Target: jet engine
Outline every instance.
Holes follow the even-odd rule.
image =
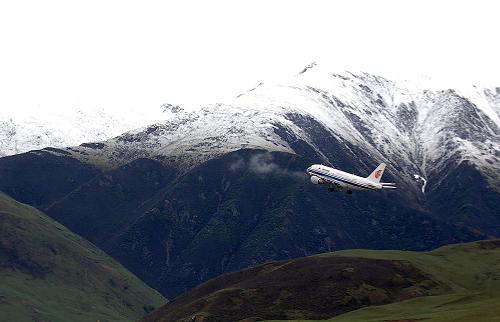
[[[318,184],[324,184],[325,182],[324,180],[316,176],[311,176],[310,179],[312,183],[317,185]]]

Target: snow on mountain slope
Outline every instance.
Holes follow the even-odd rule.
[[[101,109],[71,111],[67,110],[56,113],[46,114],[41,112],[30,114],[22,114],[15,111],[0,111],[0,157],[48,147],[64,147],[77,145],[82,143],[105,140],[135,128],[144,126],[165,117],[161,109],[144,113],[136,111],[121,111],[120,115],[111,114]]]
[[[402,180],[412,180],[414,173],[426,178],[440,172],[450,159],[457,164],[464,160],[469,161],[495,184],[499,181],[500,167],[500,134],[499,130],[500,100],[500,88],[479,88],[474,86],[451,89],[430,84],[427,89],[425,81],[420,84],[389,80],[382,77],[360,72],[333,73],[312,64],[299,74],[279,84],[261,84],[228,102],[210,105],[194,112],[175,111],[175,116],[167,121],[129,132],[95,146],[71,148],[72,154],[85,161],[116,166],[139,157],[151,157],[167,162],[172,162],[189,167],[228,152],[244,148],[260,148],[272,151],[284,151],[300,153],[297,149],[297,144],[306,144],[324,162],[336,165],[336,158],[327,148],[326,142],[336,140],[355,156],[358,148],[378,162],[385,161],[395,173],[400,173]]]

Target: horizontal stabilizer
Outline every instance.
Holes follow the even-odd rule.
[[[382,186],[383,189],[395,189],[398,187],[390,185],[385,185],[387,186]]]
[[[379,183],[383,186],[396,186],[396,183]]]

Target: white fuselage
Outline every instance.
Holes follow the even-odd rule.
[[[311,177],[311,181],[316,184],[329,184],[329,185],[339,189],[352,190],[378,190],[383,188],[382,184],[371,181],[366,178],[362,177],[319,164],[315,164],[310,167],[306,170]]]

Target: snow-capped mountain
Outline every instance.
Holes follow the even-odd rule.
[[[49,147],[57,148],[78,145],[82,143],[106,140],[130,130],[143,126],[167,117],[169,113],[162,113],[171,105],[165,105],[161,108],[147,112],[130,110],[115,112],[108,112],[101,108],[81,110],[64,110],[57,112],[45,113],[41,111],[30,113],[18,113],[14,111],[0,111],[0,157],[6,156]]]
[[[149,157],[190,166],[241,148],[254,148],[302,154],[314,153],[321,162],[337,165],[338,155],[333,151],[328,151],[328,142],[334,140],[342,143],[354,158],[360,153],[368,154],[373,160],[386,162],[404,180],[411,181],[415,174],[428,179],[435,173],[439,173],[450,159],[457,164],[466,159],[488,177],[490,183],[497,185],[500,173],[500,87],[480,88],[472,85],[454,89],[436,86],[430,82],[415,83],[388,80],[382,77],[360,72],[333,73],[312,64],[298,74],[279,84],[261,84],[228,102],[210,105],[194,112],[175,111],[175,116],[166,121],[126,133],[97,145],[69,149],[75,156],[88,162],[107,163],[114,166],[126,163],[138,157]],[[372,165],[366,165],[367,172]]]
[[[360,72],[333,73],[313,64],[295,76],[277,84],[261,84],[229,101],[207,106],[191,113],[174,106],[165,106],[169,119],[101,142],[92,142],[63,149],[44,149],[0,159],[0,190],[21,201],[43,210],[53,218],[100,247],[157,289],[174,296],[218,274],[265,262],[348,248],[427,249],[449,243],[499,237],[500,233],[499,190],[500,158],[499,107],[500,89],[496,87],[455,86],[451,89],[426,82],[392,81],[382,77]],[[324,187],[311,185],[304,171],[313,162],[327,163],[353,173],[368,175],[382,160],[389,164],[383,180],[397,183],[398,190],[347,194],[338,191],[329,194]]]

